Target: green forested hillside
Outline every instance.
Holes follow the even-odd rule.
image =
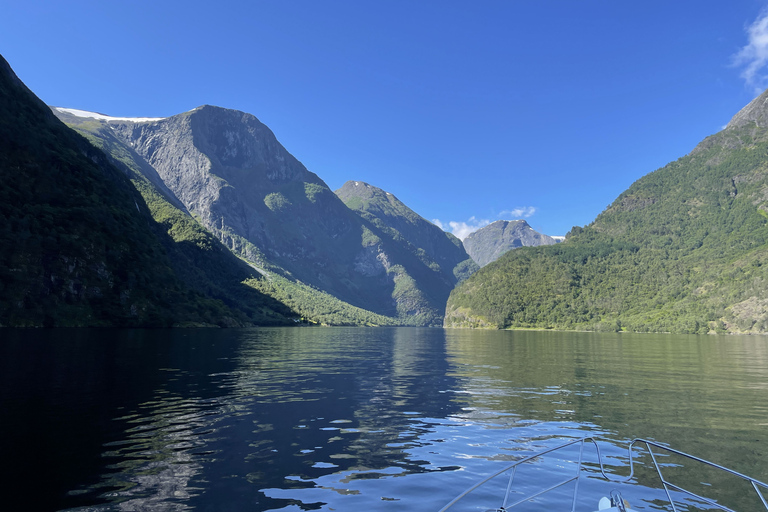
[[[173,218],[173,212],[157,215],[163,200],[153,203],[151,190],[138,181],[160,223],[177,226],[178,231],[172,239],[152,217],[144,199],[120,170],[100,151],[53,116],[49,109],[22,84],[0,57],[0,326],[166,326],[183,324],[244,325],[254,323],[286,323],[293,314],[288,307],[244,285],[221,293],[233,271],[217,255],[217,249],[206,235]],[[201,267],[209,265],[208,276],[201,278]],[[254,273],[240,271],[243,281]]]
[[[766,130],[750,122],[731,127],[705,140],[692,153],[638,180],[588,226],[573,229],[565,243],[554,246],[516,249],[481,270],[451,294],[444,324],[452,327],[539,328],[703,333],[710,332],[768,332],[768,143]]]

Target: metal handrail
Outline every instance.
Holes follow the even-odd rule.
[[[652,447],[682,456],[726,472],[750,483],[767,512],[768,504],[761,488],[768,491],[768,484],[706,460],[668,447],[655,442],[639,438],[632,440],[628,447],[630,471],[629,476],[622,478],[612,477],[606,474],[599,446],[597,440],[609,442],[606,438],[594,437],[586,437],[572,440],[562,444],[525,457],[499,470],[475,484],[448,503],[438,512],[445,512],[473,491],[499,476],[512,470],[501,507],[495,510],[502,512],[575,481],[571,512],[575,512],[579,481],[583,465],[582,461],[584,446],[589,441],[595,446],[600,473],[606,480],[624,484],[634,477],[634,469],[633,448],[639,444],[644,444],[649,453],[673,511],[678,512],[671,495],[670,489],[681,492],[727,512],[736,512],[731,509],[693,492],[685,489],[665,479]],[[566,448],[579,443],[579,457],[574,475],[546,489],[527,496],[511,504],[507,504],[517,467],[522,464],[533,461],[543,456]]]
[[[707,460],[668,447],[652,441],[637,438],[633,440],[629,446],[629,456],[631,472],[634,470],[632,455],[632,449],[635,444],[643,443],[650,454],[655,469],[662,483],[669,502],[674,512],[678,511],[670,494],[670,488],[683,493],[700,500],[709,505],[728,512],[736,512],[731,509],[712,500],[688,490],[670,482],[664,478],[661,467],[656,458],[656,454],[652,451],[651,447],[655,447],[662,450],[679,455],[722,471],[749,482],[766,510],[768,511],[768,503],[760,488],[768,490],[768,484],[762,482],[753,478]]]
[[[469,494],[486,483],[509,471],[513,471],[504,498],[502,506],[499,510],[507,510],[523,502],[527,501],[565,485],[578,479],[581,472],[583,447],[585,443],[591,441],[596,448],[601,472],[606,479],[608,477],[605,472],[600,455],[600,450],[596,440],[600,438],[585,437],[585,438],[576,439],[554,447],[523,458],[483,479],[462,493],[442,508],[439,512],[445,512],[462,499]],[[580,454],[575,475],[545,490],[525,498],[510,505],[506,505],[512,482],[517,466],[534,460],[552,452],[566,448],[576,444],[580,444]],[[578,482],[574,491],[572,511],[575,510],[575,503],[578,486]]]

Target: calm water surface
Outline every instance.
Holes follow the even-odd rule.
[[[436,329],[290,328],[234,330],[0,330],[0,447],[5,468],[0,489],[24,501],[24,510],[221,510],[436,511],[479,478],[540,448],[557,445],[565,436],[601,435],[614,442],[603,449],[612,473],[626,476],[626,451],[617,445],[635,437],[655,439],[768,482],[768,337],[724,337],[532,332],[480,332]],[[636,510],[665,510],[660,496],[643,488],[654,485],[650,473],[639,470],[632,486],[622,491]],[[715,497],[750,511],[730,483],[714,488]],[[689,471],[680,477],[694,482],[710,481],[709,476]],[[605,493],[587,480],[584,493]],[[678,465],[672,458],[664,463],[674,475]]]

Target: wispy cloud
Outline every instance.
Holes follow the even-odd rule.
[[[466,221],[453,221],[443,222],[438,219],[433,219],[432,222],[445,231],[449,231],[463,241],[471,233],[489,224],[494,221],[487,219],[479,219],[473,216]],[[537,211],[536,207],[526,206],[504,211],[499,213],[496,220],[514,220],[522,218],[529,218]]]
[[[440,221],[439,219],[433,219],[432,222],[443,230],[448,231],[450,228],[450,232],[463,241],[469,234],[491,223],[491,221],[486,219],[478,219],[474,216],[465,221],[449,221],[445,223]]]
[[[462,240],[463,240],[473,232],[491,223],[491,221],[484,219],[476,219],[474,216],[470,218],[468,222],[459,222],[453,221],[449,222],[453,234]]]
[[[499,216],[502,217],[510,216],[512,218],[509,220],[515,220],[521,218],[529,218],[534,215],[536,211],[536,207],[528,206],[518,207],[512,210],[500,212]]]
[[[733,65],[737,67],[744,67],[741,76],[749,87],[753,88],[755,94],[761,94],[768,84],[768,45],[768,9],[764,9],[757,18],[746,30],[748,37],[748,44],[733,56]]]

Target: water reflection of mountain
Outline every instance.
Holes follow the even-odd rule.
[[[219,356],[226,347],[201,340],[204,332],[188,331],[99,330],[95,329],[5,330],[0,348],[0,402],[4,418],[0,425],[0,441],[6,462],[15,470],[7,473],[4,483],[19,497],[29,497],[34,509],[55,510],[79,506],[91,506],[127,498],[124,493],[157,497],[167,490],[172,494],[180,490],[162,477],[162,467],[174,474],[173,481],[188,477],[190,466],[179,464],[186,455],[180,444],[187,431],[195,428],[194,416],[201,412],[196,402],[211,397],[205,390],[191,393],[190,384],[198,378],[204,368],[221,367]],[[219,341],[233,333],[219,331]]]
[[[295,330],[274,329],[259,332],[257,337],[243,342],[240,349],[238,369],[222,381],[243,414],[238,434],[227,436],[240,442],[246,455],[241,462],[229,460],[219,466],[229,468],[238,463],[256,489],[312,488],[318,478],[333,473],[343,473],[347,481],[374,478],[397,468],[408,474],[424,471],[424,461],[411,460],[405,450],[421,442],[419,437],[430,428],[421,418],[442,416],[456,408],[442,391],[453,382],[446,382],[447,363],[443,354],[445,344],[443,331],[435,329],[351,329]],[[216,468],[217,461],[206,465],[206,478]],[[335,491],[341,494],[354,491],[340,485]]]
[[[2,345],[2,403],[8,414],[1,431],[13,464],[47,481],[46,510],[84,506],[91,510],[147,509],[180,510],[220,503],[258,511],[299,502],[294,499],[271,499],[260,490],[312,488],[314,479],[340,471],[348,481],[374,478],[379,474],[423,472],[425,462],[409,458],[408,449],[421,443],[420,436],[430,428],[422,418],[442,417],[458,409],[443,390],[454,387],[447,373],[444,331],[435,329],[256,329],[252,330],[96,331],[52,331],[20,335]],[[34,494],[35,481],[19,478],[17,489]]]

